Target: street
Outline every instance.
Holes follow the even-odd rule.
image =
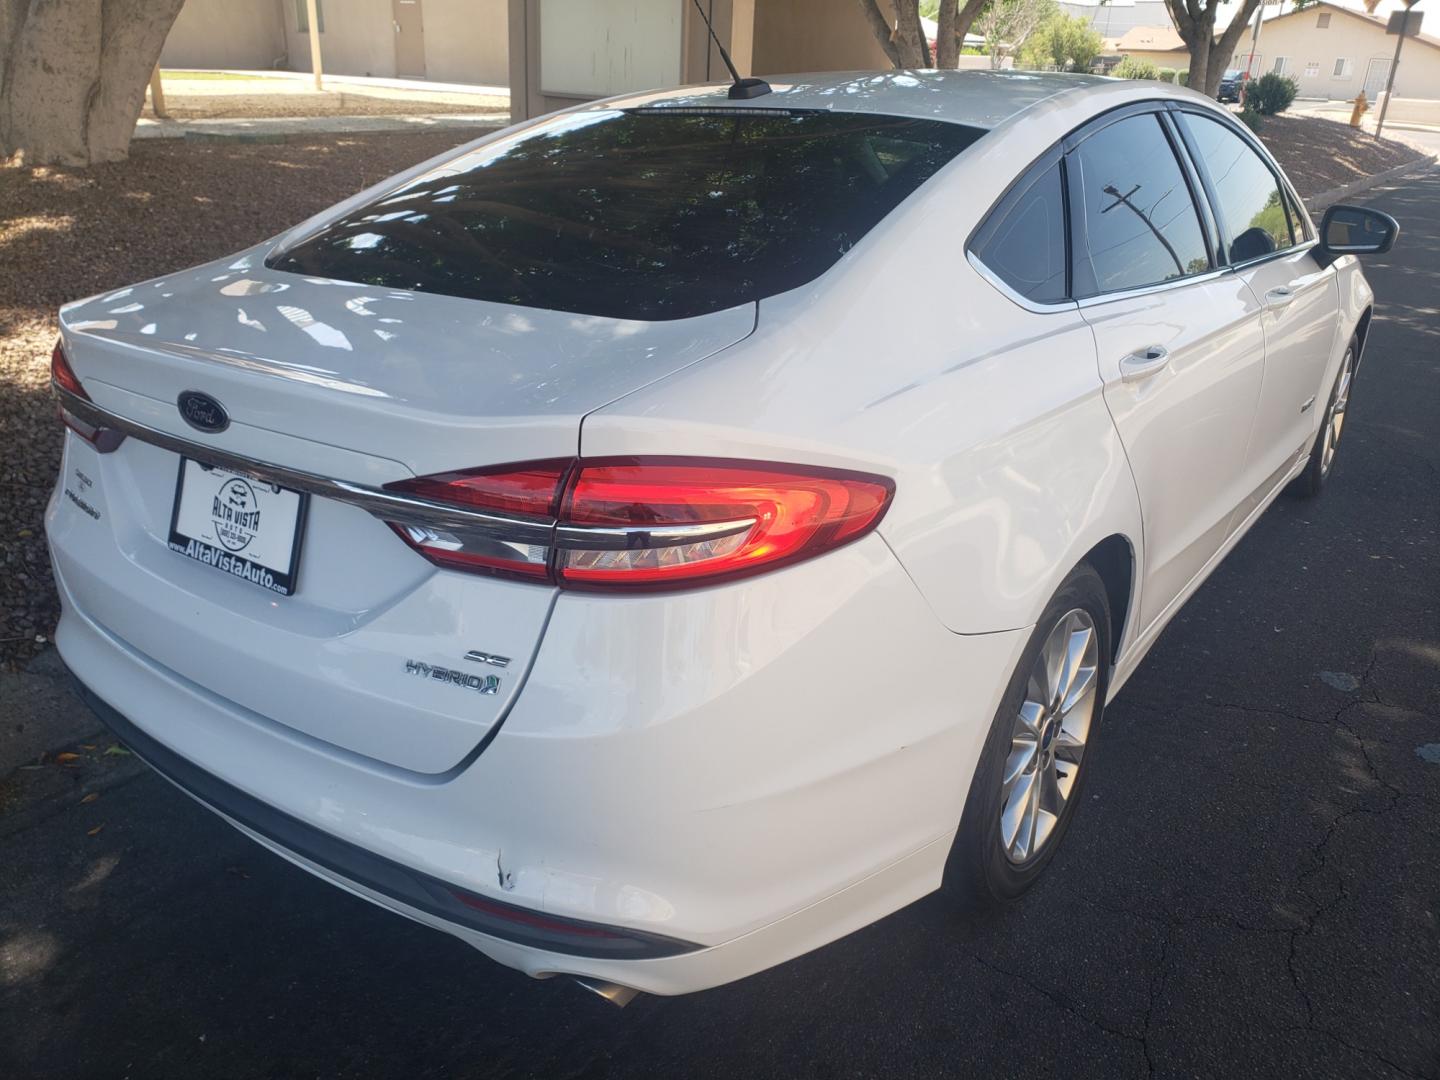
[[[979,920],[958,916],[934,895],[841,941],[746,981],[680,999],[643,998],[621,1011],[563,980],[536,982],[321,882],[256,846],[135,761],[106,750],[113,742],[67,693],[52,653],[25,685],[66,714],[78,760],[0,776],[0,1077],[561,1077],[1178,1076],[1440,1077],[1440,458],[1440,167],[1354,198],[1394,214],[1404,230],[1394,251],[1366,263],[1378,304],[1332,483],[1318,501],[1279,500],[1179,616],[1108,712],[1082,813],[1041,885],[1012,910]]]

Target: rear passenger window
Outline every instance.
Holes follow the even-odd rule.
[[[1195,146],[1202,169],[1206,172],[1215,195],[1217,212],[1229,260],[1232,264],[1245,262],[1290,247],[1292,240],[1287,206],[1274,175],[1263,160],[1247,142],[1221,122],[1185,112],[1180,118]]]
[[[1033,176],[1024,178],[1000,203],[977,235],[971,250],[980,261],[1019,295],[1036,302],[1061,302],[1066,296],[1065,219],[1059,161]]]
[[[1211,265],[1195,204],[1179,164],[1156,115],[1142,114],[1117,121],[1084,140],[1069,158],[1072,196],[1080,217],[1075,233],[1074,293],[1078,297],[1143,287],[1206,271]]]

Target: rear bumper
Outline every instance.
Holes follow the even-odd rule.
[[[576,974],[660,994],[684,993],[733,980],[799,955],[888,914],[937,887],[980,748],[1026,632],[967,637],[944,630],[879,537],[871,536],[821,559],[719,589],[622,599],[561,595],[524,689],[495,737],[477,757],[450,773],[426,777],[339,749],[243,707],[160,664],[127,639],[152,613],[102,605],[106,624],[87,605],[86,591],[106,565],[76,566],[64,529],[53,529],[52,546],[63,611],[57,641],[63,657],[125,740],[164,774],[253,838],[315,874],[386,908],[460,938],[496,960],[533,975]],[[652,949],[627,953],[581,948],[478,917],[530,912],[540,921],[614,931]],[[254,665],[239,640],[216,663]],[[454,888],[481,899],[484,906],[456,909]],[[50,514],[75,513],[60,499]]]
[[[578,920],[538,919],[528,909],[464,893],[435,878],[392,861],[285,814],[202,769],[151,737],[75,678],[82,698],[102,722],[148,765],[193,798],[261,842],[314,869],[316,873],[378,897],[385,906],[423,913],[461,930],[496,937],[511,944],[579,956],[630,959],[680,955],[701,947],[687,942],[633,930],[621,931]]]

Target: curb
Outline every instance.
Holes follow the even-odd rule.
[[[1349,196],[1379,185],[1389,180],[1397,178],[1417,169],[1434,165],[1437,161],[1437,155],[1430,154],[1373,175],[1359,179],[1348,184],[1305,198],[1306,207],[1312,211],[1322,210],[1334,203]]]
[[[136,141],[172,141],[177,140],[211,142],[279,143],[311,140],[318,136],[387,134],[398,133],[412,134],[446,130],[481,134],[505,126],[509,121],[508,115],[465,114],[440,116],[321,117],[254,118],[215,120],[174,120],[138,126],[133,136]]]

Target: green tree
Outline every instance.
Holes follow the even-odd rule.
[[[1031,68],[1086,71],[1103,50],[1103,37],[1084,16],[1069,16],[1057,10],[1030,35],[1021,52],[1021,65]]]
[[[1038,28],[1058,12],[1055,0],[990,0],[973,25],[974,31],[984,37],[992,68],[1000,68],[1002,55],[1017,53]]]
[[[1124,79],[1157,80],[1161,77],[1158,66],[1150,60],[1138,59],[1126,54],[1110,73],[1114,77]]]

